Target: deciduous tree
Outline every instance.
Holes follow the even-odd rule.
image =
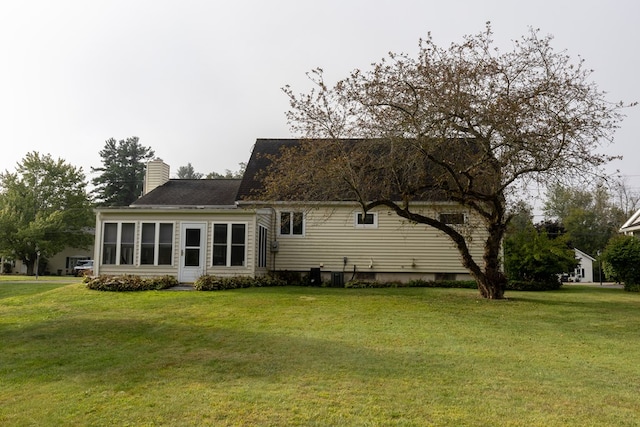
[[[627,214],[615,204],[615,199],[612,192],[603,182],[593,187],[573,187],[556,184],[550,186],[544,207],[545,217],[557,220],[571,245],[593,256],[603,249],[611,238],[617,234],[618,230],[627,218]]]
[[[594,175],[612,157],[595,149],[609,142],[622,117],[623,103],[612,104],[591,80],[591,71],[585,68],[582,60],[574,61],[564,52],[557,52],[551,47],[552,36],[541,37],[535,29],[514,42],[510,50],[502,52],[493,44],[491,27],[445,48],[438,47],[430,36],[420,42],[417,57],[392,53],[366,71],[356,70],[332,86],[326,83],[321,68],[308,73],[314,89],[298,95],[288,86],[283,89],[290,100],[291,110],[286,114],[293,131],[310,140],[293,155],[284,155],[265,180],[265,197],[276,199],[305,200],[329,199],[348,190],[351,198],[367,210],[381,205],[411,221],[432,226],[449,236],[460,252],[462,263],[476,280],[483,298],[503,298],[506,280],[500,264],[501,244],[511,216],[508,203],[527,190],[529,185],[585,176],[585,170]],[[487,236],[482,259],[473,258],[464,235],[454,227],[414,209],[416,201],[431,197],[438,200],[444,196],[480,217]],[[360,138],[370,142],[366,144],[344,145],[344,138]]]
[[[7,172],[0,174],[0,253],[5,256],[22,261],[27,267],[27,274],[33,274],[38,253],[44,258],[51,257],[66,247],[84,248],[91,244],[94,236],[87,229],[96,223],[86,189],[86,178],[81,168],[76,168],[59,159],[55,160],[49,155],[41,155],[36,152],[30,152],[18,165],[15,173]]]
[[[632,291],[640,291],[640,239],[633,236],[623,235],[618,235],[611,239],[602,255],[604,261],[611,276],[620,281],[624,282],[625,290]]]

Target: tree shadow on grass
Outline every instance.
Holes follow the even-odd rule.
[[[281,379],[294,376],[328,377],[341,372],[348,372],[351,377],[411,377],[415,375],[409,365],[417,362],[415,357],[385,349],[379,350],[358,347],[342,342],[278,333],[183,325],[179,323],[155,323],[124,319],[114,320],[99,320],[71,318],[47,321],[14,331],[0,330],[0,339],[9,349],[0,355],[0,371],[7,380],[18,373],[48,380],[68,378],[84,378],[90,382],[112,381],[132,384],[158,380],[159,376],[194,375],[198,381],[216,382],[246,378]]]

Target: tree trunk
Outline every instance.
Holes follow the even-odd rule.
[[[478,284],[478,288],[482,297],[488,299],[503,299],[506,288],[506,284],[507,282],[506,277],[500,270],[495,270],[490,272],[485,270],[485,271],[482,277],[476,278]]]
[[[488,299],[503,299],[507,283],[507,279],[503,272],[500,264],[502,241],[506,228],[504,224],[491,224],[488,228],[490,233],[485,243],[484,254],[483,258],[484,262],[484,270],[476,279],[481,296]]]
[[[22,262],[25,262],[27,269],[27,276],[33,276],[34,274],[35,261],[33,260],[29,260],[25,261]]]

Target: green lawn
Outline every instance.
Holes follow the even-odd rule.
[[[0,425],[131,426],[233,425],[374,426],[635,426],[640,424],[640,295],[616,289],[576,286],[545,293],[508,292],[506,301],[481,301],[474,290],[448,289],[386,289],[256,288],[218,292],[156,291],[136,293],[105,293],[87,290],[75,279],[54,283],[0,282]]]

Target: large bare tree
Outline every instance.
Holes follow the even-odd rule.
[[[411,221],[434,227],[449,236],[459,250],[463,264],[477,281],[482,297],[493,299],[503,298],[506,282],[500,263],[501,245],[510,216],[509,204],[530,185],[597,175],[604,164],[614,158],[596,150],[611,141],[622,118],[623,103],[610,103],[591,79],[592,71],[585,68],[582,59],[574,61],[564,52],[556,52],[551,46],[552,36],[541,37],[533,28],[505,53],[495,47],[489,23],[486,30],[445,48],[438,47],[430,37],[420,41],[417,57],[391,53],[367,71],[357,70],[331,87],[324,81],[322,68],[308,74],[314,86],[308,93],[296,94],[289,85],[283,89],[290,100],[291,109],[287,114],[292,130],[309,141],[281,156],[265,180],[265,195],[271,198],[298,200],[323,200],[344,196],[345,191],[366,210],[382,206]],[[444,199],[458,203],[477,217],[486,231],[483,259],[474,259],[462,230],[416,209],[416,201]],[[355,138],[362,143],[344,143]]]

